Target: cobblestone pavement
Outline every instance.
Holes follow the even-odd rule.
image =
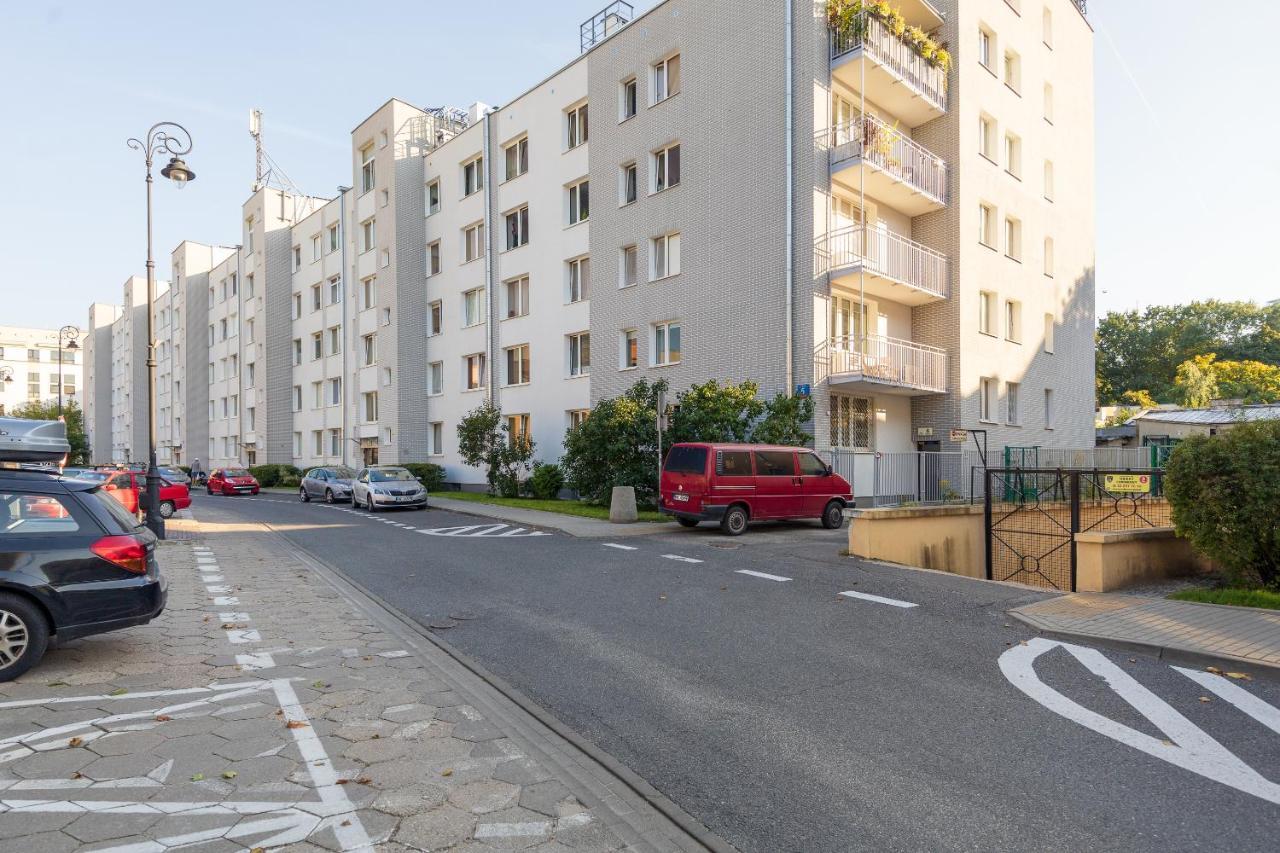
[[[134,853],[171,850],[496,850],[704,850],[608,773],[445,654],[351,589],[291,554],[284,540],[254,524],[177,520],[159,558],[171,584],[167,611],[151,625],[66,644],[19,680],[0,686],[0,850],[40,851],[107,850]]]

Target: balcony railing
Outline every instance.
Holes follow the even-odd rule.
[[[947,298],[948,288],[949,264],[946,255],[886,229],[856,225],[836,230],[819,239],[815,249],[815,274],[820,275],[844,268],[861,265],[868,273],[899,282],[942,298]]]
[[[860,48],[879,63],[889,68],[922,95],[930,99],[942,110],[947,110],[947,75],[943,70],[924,58],[912,47],[895,34],[877,17],[865,12],[857,16],[846,29],[833,30],[831,34],[831,57],[833,61]]]
[[[895,338],[877,335],[864,337],[849,336],[833,338],[819,345],[815,351],[815,371],[819,381],[842,378],[857,379],[923,391],[942,393],[946,390],[947,357],[944,349]]]
[[[915,189],[945,204],[947,200],[947,163],[900,131],[874,116],[864,115],[840,124],[818,135],[830,147],[832,163],[859,157],[909,185]]]
[[[1073,0],[1073,2],[1076,6],[1082,15],[1087,15],[1086,0]]]

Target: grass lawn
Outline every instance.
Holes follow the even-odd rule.
[[[1169,594],[1168,598],[1176,600],[1236,606],[1280,610],[1280,593],[1262,589],[1216,588],[1193,588]]]
[[[435,493],[439,498],[520,508],[604,520],[609,520],[609,507],[593,505],[579,501],[553,500],[542,500],[530,498],[507,498],[480,493],[451,491]],[[638,514],[641,522],[660,522],[670,520],[656,511],[640,510]]]

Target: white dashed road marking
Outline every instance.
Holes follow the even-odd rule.
[[[791,578],[750,570],[737,570],[737,573],[759,578],[779,582],[786,582],[792,580]]]
[[[852,598],[859,599],[905,609],[918,607],[917,604],[870,594],[853,591],[840,592],[839,595]]]
[[[636,547],[612,543],[605,543],[604,547],[625,551],[633,551],[638,550]]]
[[[702,563],[703,561],[698,559],[671,554],[664,554],[662,558],[688,563]]]

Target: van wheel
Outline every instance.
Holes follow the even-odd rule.
[[[728,509],[722,519],[720,525],[723,532],[731,536],[738,536],[746,531],[749,517],[746,508],[740,505],[735,505]]]
[[[43,614],[29,601],[16,595],[0,593],[0,682],[10,681],[26,672],[41,660],[48,646],[49,630]]]
[[[159,505],[160,514],[162,518],[167,519],[172,518],[176,510],[175,504],[171,501],[161,501]]]
[[[697,527],[699,523],[699,519],[690,518],[681,516],[677,516],[676,519],[681,526],[687,528],[692,528]]]
[[[828,503],[824,509],[823,514],[821,519],[823,527],[830,530],[840,529],[844,524],[843,507],[841,502],[833,500]]]

